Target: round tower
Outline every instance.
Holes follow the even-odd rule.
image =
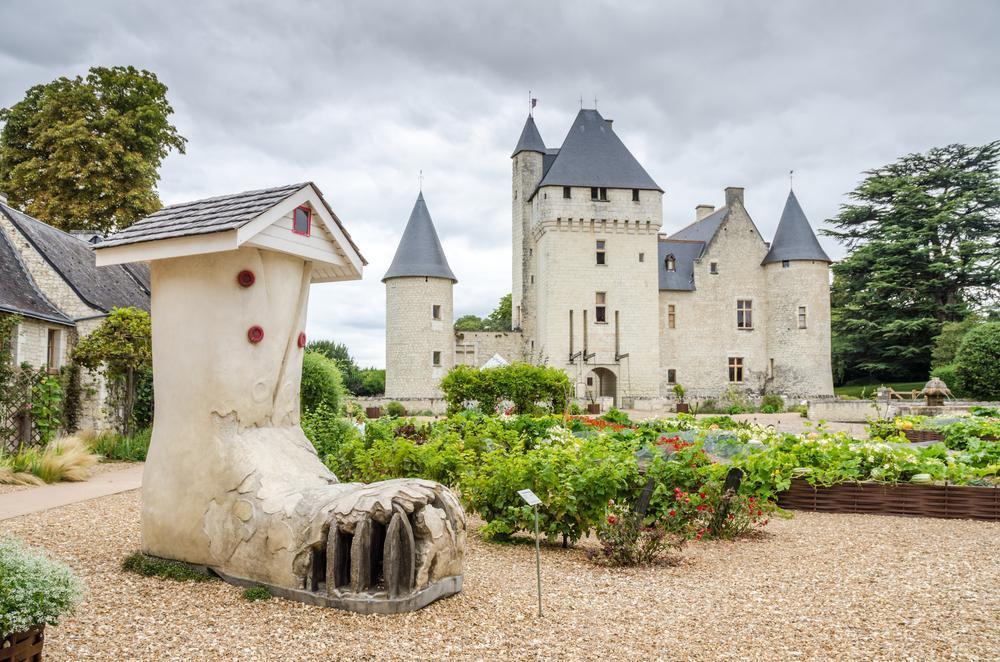
[[[393,400],[441,397],[439,381],[454,366],[453,287],[457,280],[450,268],[421,192],[414,206],[392,262],[382,281],[386,287],[386,371],[385,396]]]
[[[532,215],[531,195],[541,180],[543,173],[546,148],[532,116],[529,114],[512,156],[512,326],[523,330],[524,340],[534,339],[533,288],[531,280],[534,273],[534,241],[531,235]]]
[[[765,271],[769,298],[768,351],[769,355],[768,380],[770,392],[796,397],[832,395],[830,288],[829,266],[831,261],[820,245],[794,193],[790,191],[769,251],[762,262]]]

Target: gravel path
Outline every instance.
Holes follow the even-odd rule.
[[[361,616],[274,599],[256,603],[244,602],[238,589],[222,583],[182,584],[123,573],[117,568],[123,556],[139,547],[139,491],[99,499],[4,522],[3,530],[46,548],[86,576],[90,596],[75,616],[47,633],[47,659],[444,659],[605,659],[996,659],[1000,648],[1000,523],[803,513],[790,520],[773,522],[763,538],[735,543],[703,542],[687,547],[679,565],[633,570],[605,569],[589,564],[582,549],[542,548],[546,617],[535,617],[534,548],[529,544],[494,545],[470,535],[464,591],[417,613],[391,617]]]

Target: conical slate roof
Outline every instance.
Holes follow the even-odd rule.
[[[545,154],[546,148],[535,123],[532,116],[529,115],[526,121],[516,146],[512,154],[512,158],[522,151],[533,151]]]
[[[433,277],[444,278],[458,282],[451,270],[421,192],[418,196],[392,262],[382,281],[399,277]]]
[[[765,264],[789,260],[814,260],[832,262],[822,248],[805,215],[794,193],[790,191],[770,248],[761,264]]]
[[[662,191],[627,148],[613,130],[611,124],[604,119],[597,110],[581,109],[574,122],[554,161],[538,186],[572,186],[649,189]]]

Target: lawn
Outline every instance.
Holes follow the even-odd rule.
[[[835,394],[839,396],[846,396],[856,398],[860,398],[863,391],[866,397],[872,397],[877,389],[881,386],[888,386],[899,392],[908,393],[914,389],[918,391],[922,389],[927,381],[920,382],[906,382],[863,384],[854,384],[835,387]]]

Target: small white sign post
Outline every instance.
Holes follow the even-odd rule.
[[[518,494],[527,504],[533,507],[534,511],[535,534],[536,550],[536,572],[537,584],[538,606],[538,615],[542,618],[542,600],[541,585],[540,562],[539,524],[538,513],[538,505],[542,503],[539,497],[530,489],[518,490]]]

